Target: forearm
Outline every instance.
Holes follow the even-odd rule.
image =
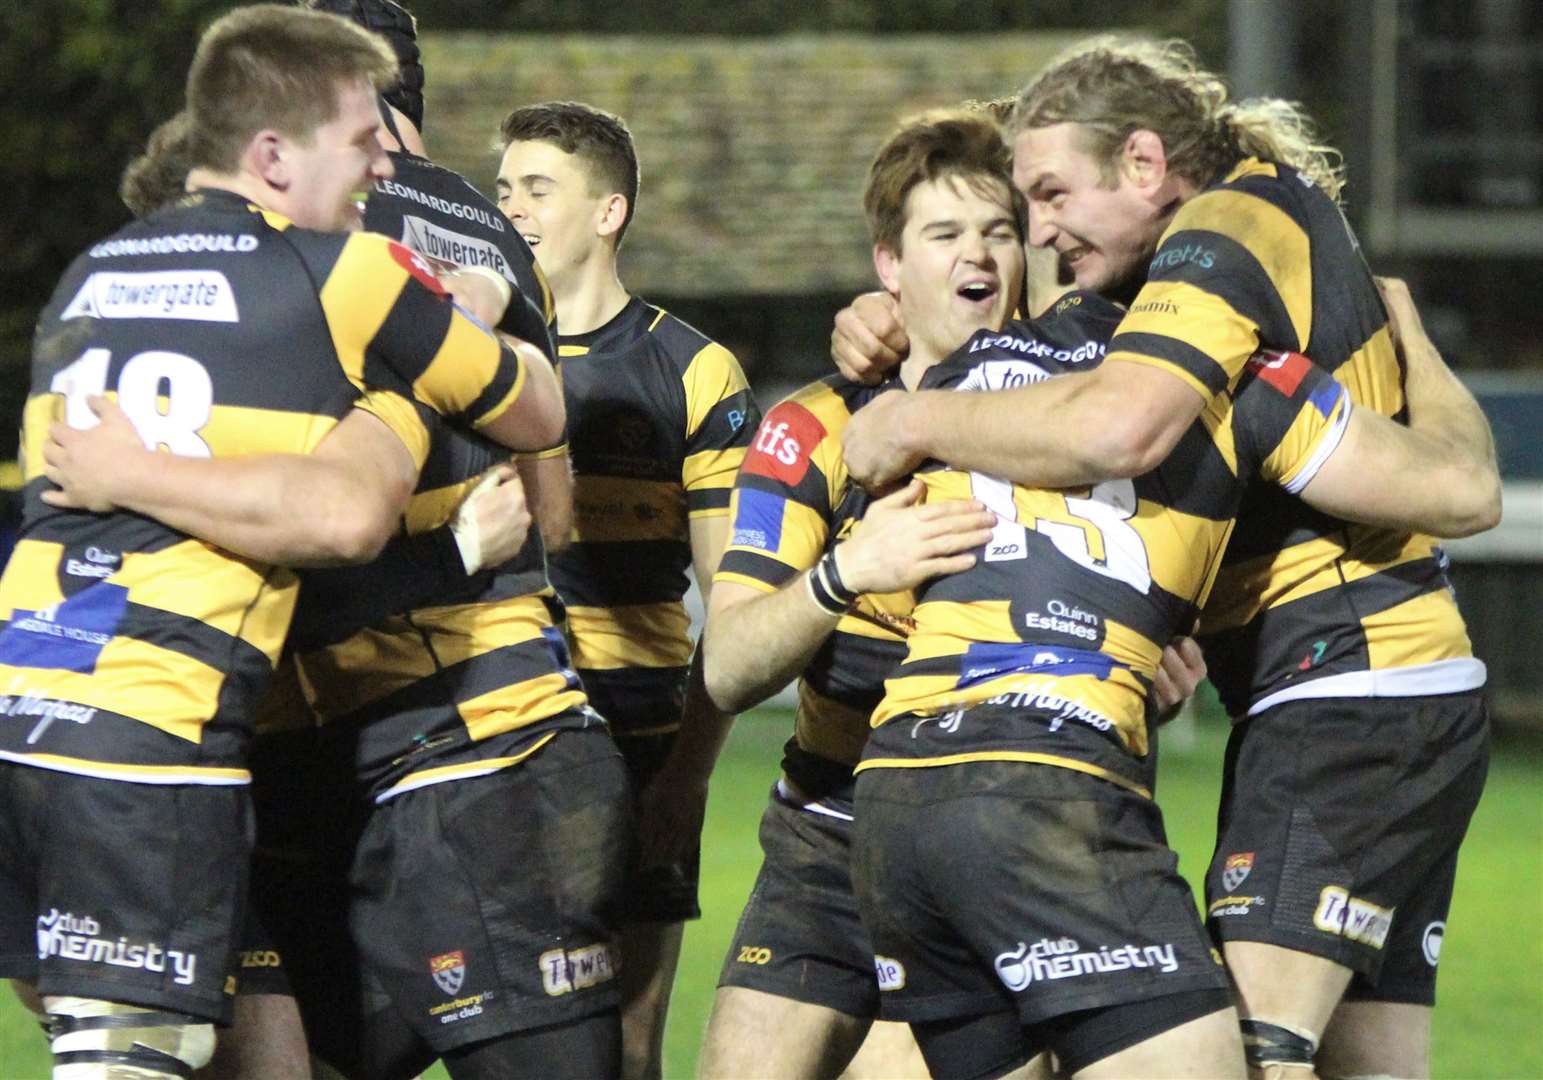
[[[528,505],[540,531],[546,553],[550,556],[566,548],[571,543],[573,518],[573,479],[568,456],[565,452],[548,457],[523,457],[516,460],[515,465],[525,489]]]
[[[904,427],[923,457],[1033,487],[1071,487],[1136,476],[1160,464],[1204,402],[1174,376],[1135,364],[1120,364],[1118,373],[1099,368],[1092,373],[1064,375],[1018,389],[978,393],[940,391],[912,394],[912,413]]]
[[[351,514],[352,494],[349,476],[331,463],[306,455],[259,455],[245,458],[195,459],[149,452],[124,462],[114,481],[113,500],[119,507],[149,516],[171,527],[250,559],[293,566],[327,566],[365,561],[378,553],[390,534],[368,528]]]
[[[801,673],[840,620],[816,604],[810,592],[805,571],[775,592],[754,596],[734,605],[720,605],[711,610],[703,638],[705,684],[713,704],[727,713],[744,712],[789,684]],[[732,586],[721,583],[714,587],[719,592]]]

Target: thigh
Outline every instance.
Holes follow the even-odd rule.
[[[877,1016],[879,992],[875,975],[874,948],[860,919],[852,878],[852,826],[850,804],[829,799],[809,804],[779,781],[759,825],[764,861],[735,931],[719,979],[719,985],[748,988],[870,1019]]]
[[[531,758],[495,774],[411,790],[377,807],[362,835],[352,870],[351,935],[370,972],[411,1027],[440,1052],[516,1031],[558,1024],[616,1007],[618,1000],[612,932],[625,849],[626,780],[620,758],[606,733],[596,730],[561,732]]]
[[[1431,1006],[1380,1001],[1343,1001],[1335,1011],[1325,1031],[1315,1060],[1321,1076],[1328,1077],[1392,1076],[1414,1080],[1430,1076],[1429,1053],[1432,1010]]]
[[[705,1080],[800,1080],[807,1077],[834,1077],[848,1064],[862,1041],[871,1021],[826,1007],[739,986],[720,986],[715,997],[699,1065],[699,1075]]]
[[[35,924],[39,991],[46,996],[75,996],[169,1010],[206,1020],[224,1021],[231,1006],[228,983],[246,888],[252,829],[250,802],[245,787],[133,784],[30,769],[47,809],[48,831],[34,842]]]
[[[1488,726],[1481,698],[1466,694],[1430,698],[1340,699],[1288,702],[1239,724],[1229,744],[1218,844],[1206,881],[1210,928],[1218,940],[1263,942],[1316,955],[1354,970],[1365,987],[1377,986],[1385,962],[1396,993],[1417,994],[1422,981],[1433,990],[1433,966],[1423,963],[1427,928],[1444,920],[1457,851],[1483,786],[1488,756]],[[1421,967],[1431,968],[1432,978],[1423,981]]]
[[[635,847],[629,850],[627,878],[624,887],[628,902],[621,916],[623,923],[679,923],[700,917],[699,892],[700,852],[699,838],[687,855],[676,861],[644,868],[639,865]],[[675,733],[643,735],[617,734],[614,740],[625,762],[634,800],[629,809],[629,834],[635,838],[636,801],[663,765],[674,745]]]

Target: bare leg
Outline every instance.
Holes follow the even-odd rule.
[[[838,1076],[855,1055],[870,1027],[869,1019],[743,987],[720,987],[717,991],[698,1070],[702,1080],[817,1080]]]
[[[1426,1080],[1429,1076],[1429,1046],[1432,1008],[1420,1005],[1366,1001],[1345,1001],[1336,1009],[1325,1031],[1318,1057],[1320,1075],[1326,1078],[1385,1076],[1406,1080]]]
[[[665,1022],[679,958],[684,927],[684,923],[641,923],[623,927],[619,935],[622,963],[621,972],[623,1063],[623,1080],[660,1080],[662,1073],[662,1051]]]
[[[1326,1026],[1352,975],[1348,968],[1318,956],[1265,943],[1238,941],[1224,943],[1224,954],[1240,999],[1240,1012],[1243,1017],[1282,1026],[1304,1035],[1321,1045]],[[1308,1080],[1316,1074],[1310,1068],[1277,1065],[1249,1071],[1256,1080]]]
[[[876,1021],[872,1025],[856,1053],[841,1075],[842,1080],[927,1080],[930,1076],[908,1024],[894,1022]]]
[[[305,1080],[311,1076],[310,1059],[297,1005],[293,997],[277,994],[252,994],[238,996],[235,1001],[232,1026],[218,1035],[215,1053],[209,1064],[195,1074],[199,1080]]]
[[[1157,1080],[1196,1080],[1203,1078],[1243,1080],[1245,1069],[1237,1012],[1228,1008],[1187,1022],[1092,1064],[1076,1073],[1077,1080],[1128,1080],[1133,1077]]]

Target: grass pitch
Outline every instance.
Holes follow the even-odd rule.
[[[1443,951],[1433,1042],[1433,1076],[1455,1080],[1543,1080],[1543,922],[1538,915],[1543,891],[1543,755],[1500,746],[1494,756],[1488,786],[1466,841]],[[741,717],[714,781],[703,843],[702,891],[704,918],[688,927],[666,1041],[665,1075],[672,1078],[692,1076],[719,969],[740,910],[761,861],[755,832],[792,723],[788,713],[766,709]],[[1225,724],[1182,720],[1164,732],[1158,795],[1181,869],[1197,887],[1211,854]],[[36,1026],[9,995],[0,994],[0,1080],[47,1080],[50,1060]]]

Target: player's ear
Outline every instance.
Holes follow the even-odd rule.
[[[621,229],[626,220],[628,208],[628,199],[620,193],[613,193],[605,199],[598,217],[596,228],[598,234],[604,238],[614,237]]]
[[[1121,152],[1120,170],[1134,186],[1143,189],[1154,189],[1160,186],[1169,174],[1166,150],[1160,135],[1148,129],[1137,129],[1128,136]]]
[[[259,176],[272,187],[286,191],[292,180],[287,140],[273,129],[264,129],[255,134],[247,145],[243,155],[242,163],[245,168]]]
[[[875,244],[873,250],[874,265],[880,281],[888,292],[895,296],[899,295],[899,255],[883,244]]]

